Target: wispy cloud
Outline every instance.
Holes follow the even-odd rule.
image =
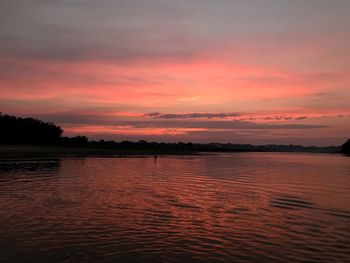
[[[150,117],[156,119],[188,119],[207,118],[220,118],[237,117],[241,115],[238,113],[194,113],[174,114],[164,114],[156,112],[152,113],[150,113],[143,115],[146,117]]]

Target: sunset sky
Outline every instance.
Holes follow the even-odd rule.
[[[0,0],[0,112],[20,116],[30,116],[54,122],[64,128],[66,136],[85,135],[92,139],[136,140],[165,141],[222,142],[264,144],[340,145],[350,136],[350,0],[139,0]]]

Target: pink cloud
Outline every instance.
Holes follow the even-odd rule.
[[[266,40],[262,35],[256,38],[244,39],[235,43],[229,42],[219,45],[211,43],[188,57],[182,56],[176,59],[176,53],[162,56],[133,56],[131,62],[117,58],[104,60],[93,58],[85,60],[25,59],[20,57],[0,56],[0,65],[3,69],[0,73],[0,100],[6,103],[1,110],[22,113],[35,113],[60,114],[64,112],[71,112],[75,114],[96,116],[106,120],[119,119],[131,120],[141,118],[144,114],[156,110],[175,114],[202,113],[239,112],[241,116],[231,116],[232,119],[261,123],[272,122],[312,121],[324,115],[350,114],[350,107],[345,105],[349,98],[350,72],[342,70],[332,62],[329,66],[325,61],[323,68],[318,65],[325,54],[329,54],[330,43],[319,39],[297,39],[292,42],[290,38],[272,37]],[[74,127],[66,127],[67,132],[91,134],[104,133],[132,135],[188,135],[194,132],[205,132],[205,130],[190,130],[182,127],[166,128],[142,128],[90,124],[90,126]],[[340,127],[336,122],[335,126]]]

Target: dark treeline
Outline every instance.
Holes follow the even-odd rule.
[[[173,143],[167,143],[149,142],[142,140],[137,142],[125,141],[118,142],[101,140],[97,141],[89,141],[87,137],[80,137],[67,138],[67,137],[62,138],[62,145],[75,147],[73,146],[109,149],[121,149],[144,150],[151,150],[157,153],[162,153],[170,151],[183,152],[304,152],[335,153],[339,152],[340,148],[336,146],[322,147],[318,147],[312,146],[308,147],[297,145],[258,145],[258,146],[247,144],[236,144],[226,143],[228,144],[216,143],[201,144],[195,143],[185,143],[181,142]]]
[[[51,145],[59,143],[63,130],[59,127],[52,123],[44,122],[40,120],[32,118],[22,118],[8,115],[4,115],[0,112],[0,143],[21,143],[40,144]]]
[[[198,150],[193,143],[184,143],[180,142],[176,143],[168,143],[148,142],[143,140],[137,141],[139,142],[123,141],[119,142],[111,140],[106,141],[106,140],[93,141],[88,140],[88,138],[84,136],[78,136],[73,138],[63,137],[62,140],[62,146],[68,146],[75,147],[75,146],[92,148],[109,149],[131,150],[150,151],[154,152],[159,154],[169,152],[197,152]]]
[[[345,154],[350,155],[350,139],[348,140],[346,140],[348,141],[344,143],[341,147],[341,153]]]
[[[334,146],[326,147],[308,147],[296,145],[263,145],[235,144],[209,143],[205,144],[177,142],[179,143],[168,143],[148,142],[141,140],[137,142],[125,141],[118,142],[101,140],[97,141],[89,140],[86,136],[66,137],[62,137],[63,130],[58,126],[50,122],[44,122],[40,120],[32,118],[23,118],[0,114],[0,144],[33,144],[88,148],[112,149],[129,150],[142,150],[151,151],[155,153],[176,152],[323,152],[334,153],[342,151],[345,153],[349,150],[350,140],[341,147]]]

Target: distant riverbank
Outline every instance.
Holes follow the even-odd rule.
[[[149,150],[117,149],[108,149],[94,148],[74,147],[52,146],[30,145],[0,145],[0,160],[4,160],[27,159],[46,159],[68,157],[112,157],[135,156],[144,156],[167,155],[187,155],[198,154],[195,152],[188,152],[170,151],[156,152],[153,150]]]
[[[350,140],[342,146],[330,146],[322,147],[295,145],[291,144],[285,145],[270,144],[260,145],[224,143],[215,142],[211,143],[185,142],[148,142],[144,140],[135,141],[91,140],[87,136],[62,137],[63,129],[51,122],[44,122],[38,119],[17,117],[8,115],[2,115],[0,112],[0,125],[2,128],[0,131],[0,159],[47,158],[67,157],[104,156],[118,157],[136,155],[134,156],[149,155],[191,155],[205,152],[209,152],[213,153],[218,152],[297,152],[320,153],[349,153]]]
[[[153,149],[119,149],[107,148],[79,147],[57,146],[35,145],[0,145],[0,160],[7,160],[40,159],[49,159],[71,157],[115,157],[148,156],[177,155],[195,155],[212,153],[245,152],[309,152],[302,149],[299,151],[284,151],[274,149],[266,150],[231,150],[225,149],[214,151],[187,151],[165,150],[157,151]],[[318,153],[328,153],[326,152],[315,152]]]

